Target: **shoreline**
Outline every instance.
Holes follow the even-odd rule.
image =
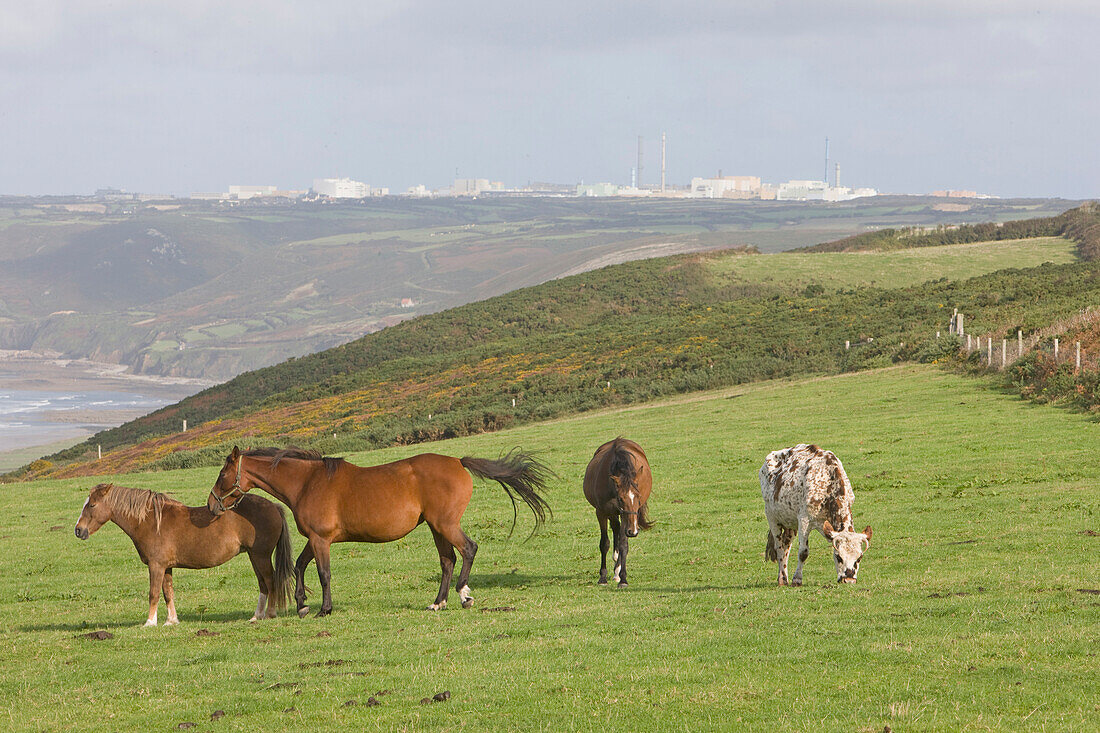
[[[0,474],[14,470],[34,460],[80,443],[99,432],[117,426],[184,398],[216,383],[208,380],[128,374],[124,365],[92,361],[87,359],[68,359],[54,352],[0,350],[0,391],[43,393],[56,396],[102,392],[130,395],[159,403],[155,407],[136,409],[132,406],[116,406],[112,401],[99,405],[83,405],[74,409],[58,409],[52,406],[10,414],[9,436],[22,435],[11,439],[7,447],[0,439]]]

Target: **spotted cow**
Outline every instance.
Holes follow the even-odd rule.
[[[837,573],[837,582],[854,583],[858,573],[860,560],[871,539],[872,531],[870,525],[862,532],[854,532],[851,509],[854,498],[851,484],[840,461],[832,452],[823,450],[815,445],[800,444],[793,447],[771,452],[760,469],[759,478],[769,527],[765,559],[778,562],[778,585],[801,586],[803,565],[808,555],[808,537],[811,529],[816,529],[831,542]],[[789,551],[796,531],[799,538],[798,566],[788,584],[787,567]]]

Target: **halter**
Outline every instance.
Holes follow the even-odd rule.
[[[213,491],[211,493],[220,512],[224,512],[228,509],[233,508],[225,505],[225,500],[236,494],[242,496],[246,493],[240,486],[242,471],[243,456],[238,458],[238,468],[236,478],[234,483],[230,488],[230,490],[220,497]]]

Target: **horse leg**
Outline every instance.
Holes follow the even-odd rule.
[[[445,531],[445,535],[452,545],[457,548],[463,559],[462,566],[455,587],[459,594],[462,607],[467,608],[471,607],[474,601],[468,583],[473,561],[479,546],[457,525]]]
[[[613,575],[612,579],[621,587],[626,586],[625,573],[626,537],[620,522],[620,518],[616,515],[611,515],[609,519],[612,531],[613,539]]]
[[[319,579],[322,586],[323,601],[321,609],[317,612],[316,616],[321,617],[329,615],[333,609],[330,584],[331,579],[330,562],[330,541],[312,537],[308,543],[313,547],[313,552],[316,562]]]
[[[601,535],[599,547],[601,555],[601,563],[598,584],[603,585],[607,585],[607,570],[606,557],[607,553],[610,548],[610,542],[608,538],[607,526],[608,520],[607,516],[598,512],[597,517],[600,525]]]
[[[163,594],[167,605],[168,613],[168,618],[165,625],[177,625],[179,621],[174,603],[174,592],[172,568],[168,568],[165,572],[163,582]]]
[[[275,592],[274,585],[274,571],[270,557],[260,552],[250,551],[249,556],[259,587],[259,595],[255,615],[250,619],[250,624],[265,618],[273,618],[277,615],[269,602],[270,595]]]
[[[429,606],[429,610],[442,610],[446,607],[447,597],[456,559],[454,548],[449,540],[433,527],[430,527],[438,551],[442,572],[440,589],[434,602]]]
[[[308,542],[297,559],[295,566],[295,599],[297,606],[297,612],[300,618],[304,618],[309,613],[309,608],[306,604],[306,589],[304,577],[305,571],[314,558],[314,553],[311,545]]]
[[[164,567],[156,564],[150,563],[148,567],[150,580],[148,617],[145,626],[157,626],[157,612],[159,601],[163,586],[165,571]]]

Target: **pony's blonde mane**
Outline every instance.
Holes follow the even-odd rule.
[[[104,499],[112,511],[139,522],[144,521],[151,509],[153,511],[156,531],[159,532],[161,523],[163,507],[167,505],[181,503],[163,494],[148,490],[132,488],[110,484],[102,485],[98,487],[107,489]]]

